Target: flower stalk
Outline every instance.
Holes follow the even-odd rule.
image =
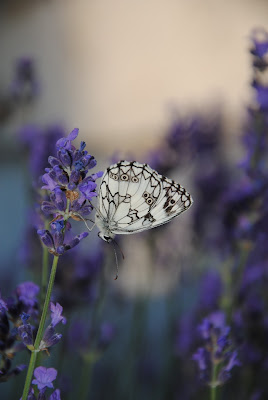
[[[22,398],[22,400],[27,400],[29,390],[36,362],[38,352],[40,351],[39,348],[43,335],[45,323],[47,315],[49,305],[52,291],[55,279],[59,256],[54,256],[48,285],[45,300],[41,318],[37,334],[34,345],[34,349],[32,352],[29,364],[26,378]]]

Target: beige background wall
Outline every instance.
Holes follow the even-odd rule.
[[[96,149],[110,152],[118,149],[127,150],[151,147],[170,121],[170,106],[176,104],[181,112],[188,110],[200,110],[216,103],[223,109],[229,120],[238,121],[251,92],[248,86],[250,81],[249,34],[253,27],[268,26],[268,2],[264,0],[108,0],[25,0],[1,7],[0,25],[1,69],[1,86],[5,87],[11,76],[10,66],[18,56],[29,55],[36,59],[42,84],[42,94],[30,114],[29,119],[39,123],[62,121],[69,131],[76,125],[80,128],[83,137],[88,138]]]

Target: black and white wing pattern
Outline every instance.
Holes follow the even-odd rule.
[[[166,223],[177,216],[190,207],[193,201],[189,193],[179,184],[159,174],[146,164],[141,164],[137,162],[122,161],[109,167],[104,174],[101,183],[99,193],[99,203],[96,215],[96,223],[100,230],[99,236],[107,241],[116,234],[130,234],[153,228]]]

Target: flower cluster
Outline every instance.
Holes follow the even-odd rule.
[[[66,323],[66,318],[62,316],[63,309],[59,303],[55,304],[51,302],[50,304],[51,318],[51,322],[46,329],[44,333],[43,337],[39,346],[39,351],[48,351],[49,348],[57,344],[61,340],[62,335],[55,332],[55,327],[59,322]],[[35,328],[28,322],[30,315],[22,312],[21,318],[22,324],[18,328],[18,333],[24,345],[30,350],[34,350],[34,340],[33,340]]]
[[[229,379],[230,373],[234,366],[239,366],[240,363],[237,357],[237,351],[232,349],[232,343],[229,337],[230,329],[229,327],[225,325],[225,317],[224,313],[219,311],[213,313],[203,320],[202,324],[199,327],[199,333],[204,343],[204,347],[199,347],[197,351],[193,356],[193,360],[197,361],[201,379],[213,387],[215,387],[224,383]]]
[[[60,391],[61,390],[57,389],[48,397],[46,395],[47,389],[52,389],[54,388],[53,383],[57,376],[57,370],[53,368],[46,368],[42,366],[35,368],[34,373],[34,378],[32,381],[32,385],[36,385],[39,392],[38,397],[35,396],[35,392],[33,388],[31,387],[28,395],[27,400],[61,400]]]
[[[42,229],[37,231],[43,243],[53,255],[60,255],[79,244],[82,239],[86,237],[88,233],[84,232],[65,243],[66,231],[70,230],[71,226],[67,219],[83,220],[90,214],[93,208],[90,201],[97,195],[96,190],[96,179],[102,176],[102,171],[88,176],[88,171],[96,166],[96,159],[85,150],[86,142],[81,142],[79,150],[73,146],[72,142],[78,135],[78,129],[74,129],[66,138],[59,139],[56,144],[57,153],[57,157],[49,156],[49,162],[51,167],[46,169],[46,173],[42,177],[43,184],[42,189],[47,190],[50,195],[50,201],[43,201],[41,208],[45,215],[54,215],[51,231]]]
[[[266,133],[268,114],[268,85],[266,77],[268,66],[268,33],[261,29],[253,31],[252,38],[252,45],[251,52],[253,56],[253,71],[252,86],[254,90],[255,100],[255,104],[248,109],[248,117],[247,126],[244,133],[243,140],[247,153],[246,157],[241,164],[247,173],[249,177],[262,181],[266,179],[268,168],[268,164],[265,156],[268,150],[268,141]]]
[[[12,360],[16,354],[25,348],[19,340],[30,343],[30,337],[32,337],[33,331],[31,326],[30,330],[27,326],[21,337],[20,333],[21,327],[21,322],[26,325],[26,320],[31,316],[36,319],[38,312],[38,304],[37,295],[39,291],[39,287],[31,282],[25,282],[18,285],[15,290],[15,295],[5,300],[0,297],[0,353],[1,357],[0,382],[5,381],[21,372],[26,366],[24,365],[19,365],[12,369]]]

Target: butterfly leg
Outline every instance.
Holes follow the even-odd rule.
[[[85,223],[86,226],[89,232],[91,232],[95,226],[96,225],[94,221],[90,219],[87,220],[93,223],[93,224],[91,228],[88,225],[85,218],[84,218],[78,213],[72,213]]]

